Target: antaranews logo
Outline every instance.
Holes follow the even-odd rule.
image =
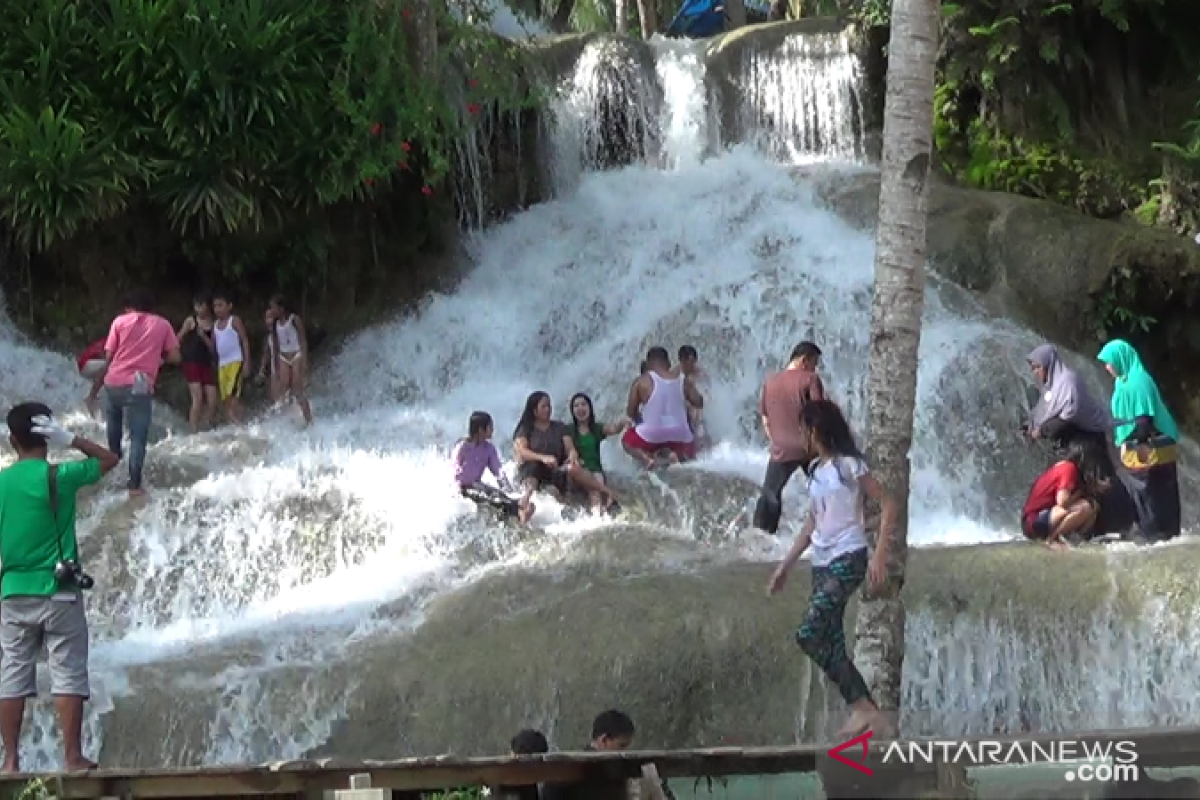
[[[1014,766],[1021,765],[1060,766],[1064,768],[1063,777],[1069,782],[1108,782],[1137,781],[1140,775],[1135,742],[1104,740],[1062,740],[1034,741],[950,740],[890,741],[878,762],[885,766],[949,764],[971,767]],[[874,769],[865,765],[870,755],[870,741],[874,732],[868,731],[827,750],[828,758],[868,776],[874,776]]]
[[[869,742],[873,735],[872,731],[867,731],[827,751],[827,755],[835,761],[859,771],[868,776],[874,776],[874,770],[864,764],[869,754]],[[856,761],[842,755],[843,751],[861,746],[861,758]]]

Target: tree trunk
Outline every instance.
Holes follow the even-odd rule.
[[[927,185],[931,157],[935,64],[938,49],[939,9],[937,0],[894,0],[891,12],[891,32],[886,89],[880,195],[870,338],[867,439],[872,459],[872,470],[898,504],[887,585],[874,595],[865,595],[858,611],[856,662],[871,688],[875,702],[899,724],[904,639],[905,611],[900,597],[907,558],[907,535],[910,464],[926,259]]]
[[[637,0],[639,16],[641,26],[642,38],[647,41],[656,33],[657,25],[655,0]]]
[[[627,0],[615,0],[615,28],[617,33],[623,35],[627,33],[628,25],[628,15]]]
[[[725,0],[725,8],[728,30],[735,30],[746,25],[747,20],[744,0]]]
[[[558,33],[566,33],[570,32],[570,18],[574,8],[575,0],[559,0],[557,7],[551,20],[551,29]]]

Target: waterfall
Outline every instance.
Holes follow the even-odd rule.
[[[359,331],[314,372],[312,394],[318,422],[304,432],[286,414],[188,437],[169,413],[148,454],[149,499],[129,504],[118,474],[81,500],[79,526],[85,560],[98,582],[92,595],[94,699],[89,705],[88,742],[122,764],[209,763],[420,749],[503,749],[496,732],[532,721],[563,734],[557,745],[571,747],[579,720],[618,700],[647,723],[645,745],[709,742],[709,723],[775,737],[820,735],[824,694],[790,639],[802,599],[767,605],[760,588],[768,566],[789,544],[741,532],[737,519],[754,495],[767,458],[755,411],[760,382],[802,338],[820,342],[827,387],[862,424],[874,242],[824,208],[795,164],[815,160],[826,175],[853,176],[865,167],[857,67],[844,34],[823,34],[734,49],[698,43],[589,38],[554,83],[540,158],[554,197],[497,225],[465,233],[471,269],[453,292],[431,295],[413,315]],[[1109,595],[1107,562],[1007,562],[1002,549],[936,547],[1017,540],[1016,509],[1041,462],[1012,432],[1025,411],[1023,355],[1040,340],[1034,333],[983,308],[968,292],[931,277],[920,358],[910,533],[920,601],[913,614],[905,713],[925,728],[952,732],[997,726],[1170,722],[1191,711],[1191,683],[1147,682],[1134,656],[1106,657],[1089,643],[1158,648],[1155,664],[1175,670],[1197,646],[1191,598],[1160,607],[1131,594],[1139,582],[1125,580]],[[534,530],[494,524],[455,493],[448,454],[475,409],[491,412],[502,453],[528,392],[546,389],[561,412],[574,391],[590,392],[603,419],[616,419],[646,347],[695,344],[708,374],[707,424],[718,445],[699,462],[652,478],[640,476],[611,439],[603,444],[605,466],[627,509],[618,519],[564,518],[557,502],[539,497]],[[76,432],[101,437],[81,407],[86,387],[68,358],[30,346],[0,320],[0,400],[44,398]],[[476,171],[460,181],[472,219],[483,219],[487,128],[460,157]],[[33,770],[57,763],[49,705],[37,702],[25,762]],[[1022,599],[1021,575],[1092,599],[1070,611]],[[1080,679],[1035,682],[1045,660],[1068,651]],[[1161,583],[1193,586],[1191,561],[1180,557],[1155,566]],[[1119,716],[1086,692],[1129,690]],[[1166,637],[1153,638],[1133,621],[1152,606]],[[786,513],[795,521],[805,492],[796,480],[785,495]],[[1002,700],[1020,692],[1042,696],[1037,714]],[[653,724],[686,700],[689,715]],[[987,671],[995,666],[1022,677],[1019,685]],[[777,697],[752,684],[770,678]],[[1020,639],[1036,616],[1037,638]]]

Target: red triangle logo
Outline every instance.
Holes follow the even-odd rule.
[[[838,762],[861,772],[869,776],[873,776],[873,770],[864,765],[869,752],[869,742],[873,735],[873,731],[868,731],[830,749],[827,753],[829,757]],[[861,744],[862,754],[860,760],[852,760],[841,753]]]

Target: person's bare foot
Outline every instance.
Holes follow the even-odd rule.
[[[140,498],[145,497],[147,493],[145,489],[141,488],[135,489],[129,489],[128,494],[131,499]]]
[[[851,738],[859,735],[867,730],[878,715],[878,710],[859,707],[853,709],[847,721],[837,733],[839,738]]]
[[[65,760],[64,765],[65,771],[72,772],[86,771],[98,768],[98,764],[86,758],[80,756],[76,758]]]
[[[868,725],[869,729],[880,739],[895,739],[898,734],[898,728],[895,720],[896,716],[894,712],[888,712],[876,707],[870,710],[870,719]]]

